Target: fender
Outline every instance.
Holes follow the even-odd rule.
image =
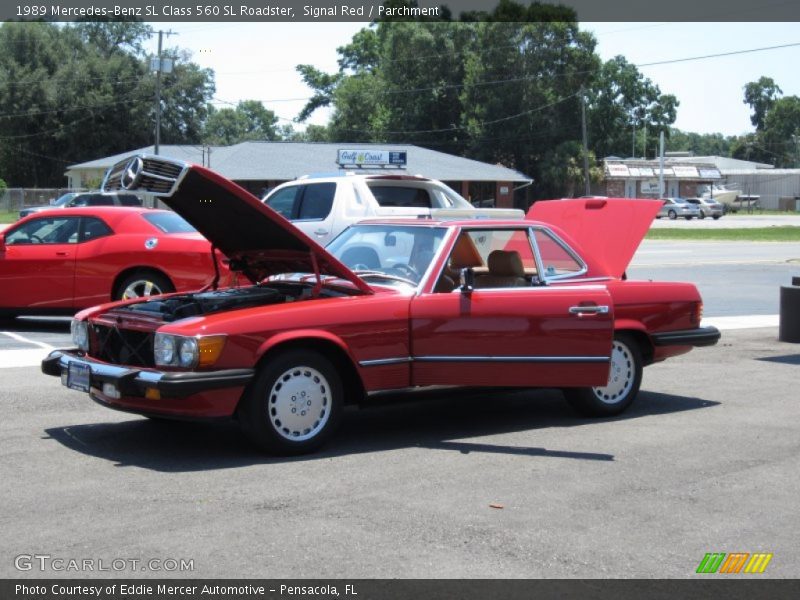
[[[320,340],[332,343],[341,349],[347,356],[353,365],[357,364],[349,348],[341,338],[327,331],[315,329],[298,329],[280,333],[273,336],[264,341],[259,347],[256,353],[256,362],[260,361],[266,353],[279,345],[289,342],[311,340]]]

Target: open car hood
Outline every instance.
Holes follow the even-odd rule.
[[[147,192],[157,197],[192,225],[207,239],[230,259],[231,270],[240,270],[256,282],[270,275],[296,272],[317,273],[321,276],[333,276],[349,281],[363,293],[372,293],[371,288],[337,259],[285,219],[243,188],[206,168],[159,156],[141,155],[121,161],[110,168],[103,183],[103,191],[129,190]]]
[[[621,198],[593,198],[585,199],[540,200],[533,204],[527,214],[527,218],[557,226],[574,239],[587,254],[609,275],[619,278],[623,275],[663,203],[657,200]]]

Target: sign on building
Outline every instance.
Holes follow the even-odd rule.
[[[373,150],[357,149],[338,149],[337,163],[344,167],[351,166],[362,167],[360,166],[379,167],[394,167],[398,168],[405,167],[407,163],[407,152],[403,151]]]

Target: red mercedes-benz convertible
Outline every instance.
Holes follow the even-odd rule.
[[[230,268],[256,284],[106,304],[80,312],[71,325],[75,349],[54,351],[42,364],[42,370],[108,407],[154,416],[185,418],[237,417],[246,435],[268,451],[293,455],[315,449],[333,433],[345,404],[364,401],[372,392],[433,385],[557,387],[580,413],[601,416],[618,414],[631,404],[638,391],[644,366],[718,341],[718,330],[700,326],[703,302],[693,284],[624,280],[623,273],[661,203],[646,200],[586,199],[539,202],[525,220],[502,221],[425,219],[363,222],[348,229],[324,249],[242,188],[204,168],[156,157],[141,157],[111,168],[104,188],[154,191],[227,256]]]

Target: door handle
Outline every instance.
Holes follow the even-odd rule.
[[[62,257],[66,257],[69,256],[69,253],[64,251],[58,251],[57,253],[56,251],[56,256]]]
[[[327,235],[329,232],[326,230],[322,229],[318,229],[313,232],[315,235],[322,236]]]
[[[589,314],[607,314],[609,311],[609,307],[606,305],[588,305],[584,306],[573,306],[569,308],[569,313],[578,315]]]

